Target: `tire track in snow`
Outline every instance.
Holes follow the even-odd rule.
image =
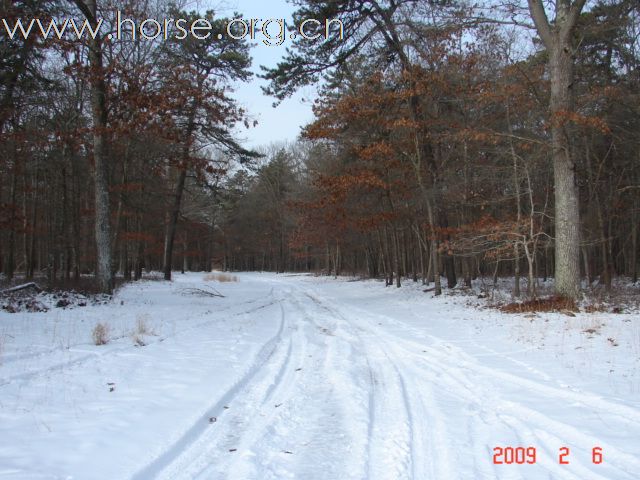
[[[636,409],[608,400],[588,392],[569,390],[538,382],[479,364],[476,358],[468,354],[463,350],[432,335],[424,335],[424,331],[419,333],[422,338],[427,337],[432,341],[432,345],[426,346],[415,341],[400,337],[390,332],[385,332],[385,336],[392,337],[394,345],[401,347],[406,354],[418,357],[422,356],[419,352],[428,354],[431,359],[436,358],[444,365],[473,371],[486,377],[494,379],[506,384],[514,384],[518,386],[537,393],[547,398],[554,398],[567,402],[571,402],[616,415],[622,420],[627,421],[632,420],[640,425],[640,412]],[[373,313],[367,310],[349,306],[369,318],[378,318],[401,328],[408,333],[420,332],[418,330],[401,324],[396,320],[385,315]]]
[[[442,478],[453,479],[457,478],[455,471],[451,469],[451,456],[447,442],[448,435],[446,425],[430,388],[424,388],[420,391],[416,391],[414,383],[406,378],[404,365],[399,362],[399,358],[391,353],[388,346],[376,333],[364,327],[357,319],[361,315],[348,315],[349,310],[345,306],[333,307],[315,293],[305,293],[320,307],[335,317],[341,319],[341,323],[355,332],[367,356],[380,360],[375,364],[376,371],[386,371],[394,377],[401,401],[390,401],[388,412],[393,412],[396,416],[398,403],[403,406],[401,415],[405,417],[408,428],[404,442],[405,470],[401,476],[395,475],[388,476],[388,460],[377,466],[372,466],[370,478],[410,478],[415,479],[432,478],[437,479]],[[382,457],[385,457],[384,450],[389,451],[385,441],[374,435],[371,443],[381,442],[382,446],[375,449],[382,451]],[[398,419],[387,413],[391,425],[398,425]],[[377,460],[378,455],[374,453],[370,455],[370,462]],[[384,395],[390,396],[387,390]],[[431,461],[438,458],[437,462]]]
[[[314,288],[279,280],[277,290],[282,290],[280,335],[270,354],[253,366],[225,402],[216,402],[218,408],[230,403],[230,410],[220,410],[217,424],[208,427],[205,416],[186,441],[177,443],[164,453],[165,461],[156,460],[157,470],[142,470],[136,478],[188,478],[240,480],[332,479],[489,479],[518,480],[536,478],[564,480],[617,478],[632,479],[640,464],[632,455],[608,444],[596,443],[604,448],[607,465],[595,466],[588,464],[590,451],[584,446],[596,438],[561,419],[551,418],[535,408],[537,398],[555,401],[569,409],[586,406],[608,415],[606,419],[626,420],[634,429],[636,410],[596,396],[550,386],[538,371],[530,371],[545,384],[485,366],[460,348],[423,332],[418,335],[425,343],[404,338],[376,326],[380,318],[405,332],[418,331],[393,318],[319,296]],[[510,442],[502,446],[537,446],[538,460],[534,466],[492,465],[491,460],[496,437]],[[557,463],[557,447],[565,442],[572,444],[572,465],[565,468]],[[513,390],[531,391],[532,400],[513,402]],[[244,312],[251,315],[260,314],[267,305]]]
[[[343,340],[340,335],[331,335],[332,323],[310,322],[304,305],[300,305],[290,292],[283,292],[286,301],[280,299],[281,325],[278,334],[260,352],[261,361],[256,361],[246,376],[213,407],[180,439],[134,477],[138,479],[151,478],[255,479],[265,480],[270,479],[299,478],[298,473],[317,471],[321,464],[324,475],[335,471],[335,478],[362,479],[363,471],[346,462],[347,453],[352,446],[349,435],[357,423],[352,417],[357,417],[357,406],[347,393],[354,378],[342,376],[342,371],[355,357],[351,343]],[[333,439],[333,443],[320,443],[317,449],[307,448],[307,454],[315,452],[315,463],[304,463],[304,450],[297,447],[295,453],[281,450],[282,446],[277,440],[301,438],[313,443],[313,429],[324,428],[318,436]],[[308,350],[312,352],[319,367],[307,382],[299,379],[314,369],[309,364]],[[286,303],[291,303],[302,315],[291,315],[285,308]],[[218,417],[215,425],[207,426],[207,416]],[[224,404],[230,404],[229,410],[222,411]],[[347,428],[344,424],[348,417],[350,424]],[[278,429],[283,429],[284,435],[278,435]]]
[[[279,400],[280,404],[276,415],[272,415],[260,438],[255,441],[249,450],[254,457],[254,463],[268,466],[261,473],[234,477],[239,479],[254,478],[261,480],[280,480],[286,478],[315,478],[319,470],[325,478],[363,479],[364,471],[361,460],[365,450],[354,431],[366,431],[366,409],[362,408],[364,397],[350,374],[364,365],[352,343],[345,340],[332,319],[310,314],[307,301],[301,300],[295,289],[287,293],[285,303],[293,309],[289,314],[294,324],[298,326],[302,336],[296,340],[304,343],[307,355],[305,367],[299,372],[295,387],[288,396]]]
[[[493,404],[493,410],[499,412],[512,412],[507,422],[504,415],[498,415],[505,426],[513,427],[515,421],[519,421],[517,429],[511,428],[518,436],[533,431],[543,432],[538,445],[552,452],[565,443],[576,445],[602,446],[607,456],[607,467],[592,466],[614,474],[616,479],[636,479],[634,472],[640,471],[640,462],[634,456],[598,439],[583,433],[571,425],[553,419],[529,407],[510,401],[505,401],[495,392],[488,392],[482,385],[495,386],[499,382],[525,388],[547,399],[554,398],[561,402],[574,401],[579,405],[583,404],[608,414],[612,413],[622,419],[635,422],[639,414],[636,410],[592,395],[563,390],[480,365],[464,352],[435,337],[429,336],[440,348],[432,346],[426,347],[416,342],[385,333],[388,343],[397,354],[397,358],[413,357],[414,361],[406,364],[407,369],[412,369],[426,373],[431,369],[436,375],[427,375],[434,382],[444,382],[454,394],[459,395],[462,400],[473,402],[477,399],[494,399],[484,403]],[[553,472],[553,478],[566,479],[581,478],[567,469],[558,468],[556,455],[556,465],[551,461],[540,462],[537,466],[542,465]],[[391,321],[389,317],[372,313],[364,309],[349,306],[345,309],[356,312],[353,317],[380,318]],[[584,478],[604,478],[576,460],[576,467]],[[522,478],[517,471],[499,470],[499,478]],[[545,438],[554,438],[558,444],[552,446],[541,440]],[[584,448],[583,456],[590,459],[590,451]],[[369,324],[369,330],[373,332],[377,328]],[[488,468],[484,467],[483,472],[487,473]],[[426,357],[417,352],[427,353]],[[476,445],[475,451],[480,451]],[[492,458],[489,453],[486,458]]]
[[[414,468],[410,451],[413,439],[410,408],[405,388],[398,370],[394,368],[384,350],[367,348],[367,340],[359,329],[344,321],[344,317],[309,291],[301,290],[302,295],[311,301],[313,306],[321,311],[320,318],[328,316],[336,325],[336,329],[341,326],[340,335],[346,339],[350,339],[352,344],[356,345],[366,363],[368,375],[368,427],[367,478],[376,479],[399,479],[412,478],[411,472]],[[352,381],[356,382],[358,378],[355,374]],[[404,407],[398,411],[398,406]]]
[[[251,389],[269,389],[261,381],[256,387],[252,383],[269,363],[278,362],[274,358],[282,346],[286,323],[284,312],[282,312],[277,333],[266,342],[257,354],[254,361],[241,378],[186,431],[181,437],[162,452],[132,478],[136,480],[143,480],[151,478],[191,478],[186,473],[201,464],[203,460],[202,456],[207,453],[209,449],[207,445],[218,433],[215,427],[227,419],[226,408],[237,397],[248,396]],[[282,360],[282,365],[286,364],[290,351],[287,347],[287,352]],[[220,420],[212,425],[208,420],[214,417]],[[209,464],[206,460],[202,468]]]
[[[38,359],[41,364],[43,359],[57,355],[81,354],[69,359],[55,362],[41,368],[37,368],[6,376],[0,377],[0,388],[16,381],[27,381],[44,375],[60,373],[69,368],[76,368],[94,360],[135,349],[136,345],[130,344],[119,346],[111,346],[101,351],[92,351],[80,350],[80,347],[89,345],[86,343],[79,343],[65,349],[53,348],[38,352],[7,355],[3,360],[4,369],[19,363]],[[157,338],[146,338],[146,346],[152,345],[191,331],[219,323],[219,319],[201,321],[169,334],[163,335]],[[277,303],[273,298],[273,288],[265,298],[267,302],[256,307],[252,307],[248,310],[233,313],[237,316],[263,309]],[[221,308],[216,312],[231,310],[237,307],[260,302],[262,297],[230,306]],[[195,319],[207,315],[203,313],[191,317]],[[112,337],[112,341],[127,337],[126,336]],[[180,292],[173,290],[172,295]]]
[[[239,445],[237,460],[201,470],[199,478],[211,478],[277,480],[288,478],[316,478],[320,471],[323,478],[358,479],[404,479],[417,478],[412,473],[412,422],[416,421],[409,413],[411,400],[398,370],[389,365],[389,360],[384,351],[365,347],[366,341],[355,328],[298,288],[293,288],[284,298],[296,310],[288,315],[293,326],[298,326],[303,334],[294,339],[294,346],[303,342],[314,363],[305,366],[294,388],[288,388],[285,396],[275,395],[272,400],[281,402],[276,414],[268,413],[253,426],[251,434],[243,433],[244,442]],[[291,457],[281,451],[283,445],[292,445]],[[405,407],[398,413],[397,404]],[[258,475],[257,465],[263,465]]]
[[[607,462],[605,467],[595,467],[601,470],[611,468],[616,470],[616,478],[636,478],[632,472],[640,471],[640,461],[632,454],[625,452],[611,444],[603,441],[593,434],[585,433],[574,426],[563,421],[554,419],[527,405],[509,400],[505,400],[499,396],[491,402],[496,410],[506,414],[510,412],[510,417],[516,419],[527,419],[519,424],[527,426],[519,431],[538,429],[556,437],[555,445],[546,447],[551,451],[565,445],[573,445],[576,450],[583,450],[582,457],[590,458],[591,452],[587,447],[601,446],[607,454]],[[503,384],[512,384],[525,387],[531,394],[529,404],[535,404],[534,395],[539,395],[541,400],[549,402],[554,399],[553,395],[558,389],[542,385],[542,389],[528,388],[534,382],[501,372],[481,366],[474,366],[465,360],[459,363],[471,373],[477,374],[476,378],[487,378],[486,384],[498,385],[496,379],[503,380]],[[611,421],[615,419],[621,428],[627,428],[635,423],[635,429],[640,431],[640,426],[634,420],[622,416],[619,409],[609,410],[605,408],[598,409],[592,406],[590,413],[606,414],[608,418],[604,425],[608,428],[613,428]],[[558,415],[561,415],[560,407],[567,409],[577,408],[584,410],[584,404],[580,402],[572,404],[562,403],[566,398],[564,390],[560,390],[560,396],[555,396],[558,406]],[[459,383],[463,377],[466,384],[475,386],[475,396],[481,396],[482,392],[467,375],[454,379]],[[418,359],[419,362],[427,363],[426,359]],[[599,478],[594,472],[594,478]]]
[[[311,293],[305,291],[304,295],[313,302],[316,308],[322,311],[342,327],[341,332],[344,339],[347,334],[353,344],[357,345],[366,363],[370,378],[368,397],[369,420],[368,431],[368,478],[382,478],[395,479],[412,478],[411,473],[415,467],[412,461],[411,448],[414,435],[412,424],[413,418],[405,384],[398,369],[394,367],[385,351],[379,348],[372,349],[362,332],[344,320],[343,316]]]
[[[282,362],[274,358],[274,365],[265,364],[259,374],[263,377],[233,403],[230,419],[224,418],[224,423],[216,430],[214,442],[209,448],[210,452],[206,457],[206,465],[202,466],[193,477],[180,477],[184,478],[200,478],[206,480],[213,478],[241,479],[256,478],[258,468],[254,446],[269,428],[276,416],[280,414],[282,405],[291,397],[300,369],[305,365],[306,345],[302,338],[300,326],[291,321],[286,313],[283,300],[279,300],[282,317],[286,319],[287,341],[287,351]],[[228,426],[228,432],[223,430]]]
[[[542,395],[555,398],[568,402],[580,403],[598,410],[616,414],[622,419],[631,419],[635,422],[640,423],[640,411],[584,391],[574,391],[538,382],[479,364],[476,357],[468,354],[462,349],[449,342],[403,323],[392,317],[349,305],[349,308],[355,309],[366,317],[382,319],[388,324],[393,325],[414,338],[421,338],[432,341],[430,346],[400,336],[386,330],[385,335],[394,339],[394,344],[403,346],[407,352],[414,354],[426,349],[428,354],[450,361],[452,357],[456,359],[456,365],[466,368],[470,368],[484,375],[493,376],[506,383],[515,383],[524,388],[536,391]],[[543,372],[537,372],[543,375]]]
[[[607,462],[606,467],[596,467],[602,469],[612,469],[616,471],[615,477],[609,477],[618,479],[627,478],[631,479],[635,478],[632,472],[640,470],[640,462],[632,455],[622,451],[614,446],[590,435],[583,433],[572,425],[551,418],[532,408],[513,401],[502,399],[500,395],[489,397],[478,386],[474,389],[468,387],[473,381],[465,373],[457,376],[450,375],[442,380],[454,390],[461,385],[465,388],[457,391],[471,402],[475,398],[490,398],[486,403],[491,404],[503,423],[512,426],[517,423],[520,428],[511,428],[518,438],[531,431],[543,431],[545,435],[539,438],[540,442],[520,442],[519,445],[540,445],[550,452],[556,452],[548,456],[554,458],[555,464],[547,462],[547,466],[553,466],[554,478],[565,478],[569,479],[578,478],[565,470],[557,470],[557,453],[559,446],[567,445],[573,445],[572,449],[581,450],[581,457],[590,458],[591,452],[586,446],[601,446],[607,454]],[[419,358],[416,363],[425,365],[429,364],[429,368],[439,368],[441,372],[445,372],[447,368],[434,367],[432,358],[428,359]],[[590,471],[577,460],[574,463],[585,472]],[[542,440],[554,437],[554,444],[547,444]],[[590,478],[604,478],[592,472]],[[475,376],[476,381],[483,377]]]
[[[299,379],[310,369],[307,352],[316,342],[310,337],[308,325],[297,316],[292,316],[284,306],[292,300],[289,291],[285,293],[279,302],[283,323],[281,339],[268,359],[257,367],[249,383],[236,394],[230,402],[231,408],[222,414],[211,428],[200,434],[188,445],[177,445],[172,449],[175,459],[156,473],[155,478],[225,478],[231,480],[301,478],[294,475],[304,470],[305,465],[294,465],[302,456],[302,449],[296,448],[296,452],[283,451],[283,435],[278,435],[278,429],[284,429],[289,446],[294,438],[310,427],[316,427],[328,421],[334,421],[336,431],[342,426],[340,418],[345,416],[326,412],[326,402],[321,402],[320,416],[312,410],[304,417],[294,410],[318,406],[319,398],[315,396],[314,383],[321,386],[322,382],[304,382]],[[337,477],[348,473],[348,466],[339,460],[345,456],[340,450],[330,463],[326,461],[332,445],[323,445],[317,452],[319,461],[325,461],[324,473],[335,470]],[[346,353],[335,351],[337,346],[330,344],[321,359],[325,364],[324,371],[335,369],[332,358],[343,358]],[[344,391],[344,384],[333,388],[332,393]],[[343,478],[362,478],[360,472]],[[318,468],[318,462],[307,464],[314,470]],[[332,396],[320,390],[326,401]],[[143,478],[153,472],[142,472],[138,478]],[[335,405],[341,408],[348,398]],[[346,451],[349,443],[342,439]],[[314,330],[316,338],[320,335],[319,330]],[[319,354],[317,347],[313,353]],[[286,419],[288,412],[293,414]]]

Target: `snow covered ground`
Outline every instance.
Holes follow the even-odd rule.
[[[266,274],[238,274],[238,282],[207,282],[204,274],[177,275],[174,283],[151,281],[128,285],[119,292],[111,304],[68,309],[54,308],[45,313],[0,313],[0,479],[260,479],[437,479],[636,479],[640,477],[640,317],[632,314],[548,314],[508,315],[486,308],[476,296],[452,295],[435,298],[412,283],[401,289],[383,287],[379,282]],[[94,346],[91,333],[97,323],[109,325],[109,344]],[[215,289],[225,298],[198,295],[194,289]]]

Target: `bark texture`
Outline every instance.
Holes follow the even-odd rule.
[[[104,76],[102,46],[102,40],[98,34],[95,39],[89,36],[89,61],[91,69],[91,107],[94,131],[93,135],[95,198],[95,232],[97,261],[96,272],[96,279],[100,290],[104,293],[111,293],[113,289],[112,259],[110,215],[109,175],[106,130],[107,126],[106,87]],[[97,7],[96,0],[76,0],[75,3],[94,27],[97,23]]]
[[[572,37],[575,26],[586,0],[557,0],[555,10],[555,22],[549,22],[541,0],[528,0],[530,11],[538,32],[548,52],[548,65],[551,87],[549,109],[552,138],[552,159],[554,174],[555,226],[555,288],[557,294],[576,299],[580,290],[580,235],[579,196],[575,175],[575,166],[571,150],[571,135],[569,127],[569,114],[573,108],[572,102],[573,68],[574,63]]]

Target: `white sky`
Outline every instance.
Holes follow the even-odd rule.
[[[245,145],[253,148],[278,142],[295,140],[300,131],[300,127],[311,121],[313,117],[311,107],[315,94],[315,88],[311,87],[304,88],[292,97],[281,102],[278,107],[273,108],[274,98],[264,95],[259,87],[268,84],[265,80],[254,77],[250,82],[238,85],[233,96],[249,113],[251,120],[258,120],[258,125],[247,130],[243,126],[238,133],[239,138],[245,140]],[[216,11],[216,16],[232,17],[234,12],[238,12],[246,19],[277,19],[284,18],[289,24],[294,7],[283,0],[209,0],[207,4]],[[257,38],[251,51],[252,61],[252,70],[255,74],[260,73],[260,65],[274,67],[285,53],[287,45],[291,46],[291,40],[286,40],[282,46],[266,46]],[[277,27],[272,35],[276,35]]]

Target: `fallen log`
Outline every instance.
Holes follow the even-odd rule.
[[[38,292],[38,293],[42,292],[42,289],[34,282],[30,282],[25,284],[24,284],[0,291],[0,294],[8,294],[13,293],[31,288],[32,288]]]

